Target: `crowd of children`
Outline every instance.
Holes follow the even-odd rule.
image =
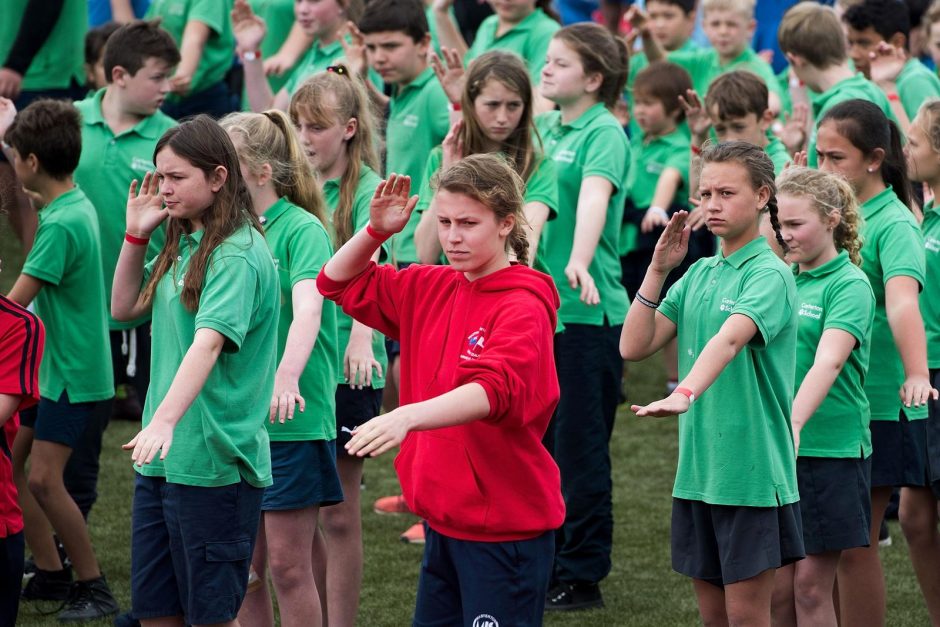
[[[618,408],[629,397],[632,363],[661,353],[667,376],[661,401],[630,406],[637,416],[678,416],[678,465],[672,497],[672,567],[691,579],[704,625],[881,625],[887,596],[878,548],[886,507],[899,490],[900,522],[928,613],[940,625],[940,298],[932,283],[940,274],[940,80],[930,55],[940,57],[940,8],[897,0],[793,1],[775,27],[782,61],[753,48],[756,0],[647,0],[630,7],[619,24],[562,23],[554,5],[542,0],[489,1],[492,14],[470,29],[454,0],[54,0],[16,0],[0,27],[0,201],[27,257],[0,309],[0,625],[14,624],[21,601],[59,600],[59,621],[86,621],[120,614],[91,542],[103,434],[112,417],[141,421],[141,429],[125,446],[136,471],[131,514],[130,606],[117,625],[355,625],[363,583],[362,483],[365,458],[396,450],[401,494],[379,499],[373,509],[421,517],[401,539],[424,544],[414,625],[540,625],[544,611],[601,608],[614,539],[611,439]],[[699,16],[708,46],[692,41]]]

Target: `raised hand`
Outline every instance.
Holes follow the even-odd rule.
[[[462,138],[463,121],[459,120],[453,124],[442,144],[442,170],[446,169],[464,157],[464,146]]]
[[[624,16],[624,19],[629,22],[632,28],[642,35],[648,27],[649,17],[640,7],[635,4],[632,4]]]
[[[1,140],[14,121],[17,111],[13,101],[4,97],[0,97],[0,138]]]
[[[432,4],[432,10],[439,12],[448,12],[452,8],[454,4],[454,0],[434,0]]]
[[[705,212],[701,210],[700,211],[701,199],[689,197],[689,203],[695,208],[690,208],[688,217],[686,223],[692,231],[697,231],[705,225]]]
[[[347,67],[353,74],[364,77],[368,69],[368,61],[366,51],[364,36],[358,28],[352,21],[348,21],[341,34],[339,40],[342,46]]]
[[[163,199],[159,189],[159,184],[155,173],[149,172],[145,176],[141,184],[139,193],[137,193],[138,180],[134,180],[130,183],[126,212],[126,224],[128,233],[140,237],[147,237],[167,218],[168,213],[163,207]]]
[[[778,137],[791,154],[803,150],[807,137],[807,124],[809,117],[809,108],[807,104],[803,103],[798,103],[793,106],[792,116],[784,112],[784,123],[783,127],[777,134]]]
[[[903,49],[883,41],[878,44],[877,50],[869,53],[870,75],[871,81],[881,86],[894,84],[907,61],[907,55]]]
[[[705,109],[702,101],[697,93],[694,89],[689,89],[684,96],[680,94],[678,97],[679,101],[685,112],[687,122],[695,144],[699,146],[706,141],[710,129],[712,125],[711,120]]]
[[[411,181],[409,176],[391,173],[387,179],[379,183],[370,204],[370,226],[375,230],[382,233],[398,233],[405,227],[418,201],[418,195],[410,196]]]
[[[0,97],[14,99],[18,97],[20,93],[22,85],[22,75],[14,70],[7,68],[0,68]]]
[[[266,23],[262,18],[255,14],[247,0],[236,0],[233,8],[230,14],[238,52],[252,52],[258,50],[266,34]]]
[[[659,227],[665,226],[668,222],[669,218],[668,214],[661,208],[657,207],[650,207],[645,214],[641,222],[640,228],[642,233],[648,233]]]
[[[280,76],[290,69],[291,64],[285,55],[276,54],[276,55],[263,60],[263,69],[266,76]]]
[[[691,230],[686,223],[689,215],[687,211],[677,211],[671,218],[656,244],[649,268],[666,275],[680,264],[687,254],[689,238]],[[703,211],[700,207],[697,211]]]
[[[455,49],[442,47],[441,52],[444,58],[444,63],[439,56],[431,50],[429,54],[430,63],[436,75],[450,102],[455,103],[461,102],[465,81],[465,71],[460,57]]]

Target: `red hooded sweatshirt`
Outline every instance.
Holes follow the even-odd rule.
[[[521,265],[513,265],[471,282],[452,267],[414,265],[399,272],[391,266],[371,264],[362,274],[347,282],[335,282],[321,271],[316,284],[325,297],[337,302],[349,316],[401,342],[401,405],[432,399],[467,383],[478,383],[486,390],[491,412],[484,419],[457,426],[408,433],[394,463],[409,507],[439,533],[462,540],[497,542],[529,539],[562,525],[565,511],[561,494],[559,470],[541,441],[560,395],[554,360],[553,341],[559,298],[551,277]]]

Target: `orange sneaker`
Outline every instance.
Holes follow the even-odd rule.
[[[425,544],[425,531],[423,522],[418,522],[407,529],[405,532],[400,535],[400,540],[405,543],[412,544]]]
[[[396,495],[379,498],[374,502],[373,509],[375,513],[384,515],[387,514],[409,514],[411,511],[402,495]]]

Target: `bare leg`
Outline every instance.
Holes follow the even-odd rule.
[[[264,513],[269,566],[278,601],[280,624],[284,627],[319,627],[322,623],[322,610],[314,576],[314,566],[312,562],[314,534],[316,530],[319,507],[313,506],[298,510],[270,511]]]
[[[940,625],[940,534],[937,530],[937,500],[930,488],[914,488],[906,487],[901,489],[900,519],[901,527],[907,541],[912,563],[933,625]]]
[[[693,584],[702,621],[704,627],[729,627],[728,618],[726,610],[725,589],[700,579],[693,579]]]
[[[396,356],[389,366],[383,396],[383,409],[387,412],[391,411],[398,407],[399,401],[400,365],[400,358]]]
[[[3,160],[0,164],[0,211],[6,210],[12,228],[17,238],[21,243],[24,254],[29,252],[33,243],[38,224],[38,218],[15,175],[12,164]]]
[[[356,624],[363,570],[363,560],[360,483],[363,470],[363,459],[350,457],[341,450],[337,455],[337,466],[344,494],[344,502],[321,510],[320,518],[326,537],[327,565],[327,593],[330,623],[330,627],[352,627]]]
[[[807,555],[805,559],[795,563],[794,592],[796,605],[797,621],[800,627],[834,627],[838,624],[833,599],[833,592],[837,568],[839,563],[841,552],[833,551],[814,555]]]
[[[30,427],[21,427],[17,433],[13,448],[13,465],[14,481],[17,487],[19,504],[23,512],[24,524],[24,539],[31,551],[37,568],[48,571],[57,571],[63,568],[54,540],[51,525],[29,489],[25,466],[32,447],[34,436],[34,429]]]
[[[317,525],[315,529],[312,550],[312,558],[313,574],[320,603],[323,625],[330,625],[328,614],[327,583],[328,557],[326,544],[322,529]]]
[[[74,501],[68,493],[63,482],[63,471],[73,449],[61,444],[40,440],[35,440],[32,447],[32,460],[28,480],[28,487],[57,534],[70,558],[79,580],[90,580],[100,577],[100,570],[93,550],[85,521]]]
[[[252,568],[260,579],[261,584],[257,589],[247,592],[238,614],[239,621],[248,627],[274,627],[273,605],[267,581],[267,548],[265,525],[265,512],[262,513],[252,559]]]
[[[774,627],[797,627],[797,617],[794,599],[794,585],[795,567],[793,563],[775,570],[774,587],[771,604],[771,614]]]
[[[880,627],[885,623],[886,604],[885,599],[885,583],[879,552],[878,537],[885,510],[892,491],[892,487],[878,487],[872,489],[872,525],[870,531],[870,546],[851,549],[843,551],[837,570],[839,602],[839,616],[842,625],[847,625],[864,627],[870,625]]]
[[[729,627],[770,627],[771,623],[770,607],[774,584],[774,570],[770,569],[754,577],[725,586],[725,602]]]

